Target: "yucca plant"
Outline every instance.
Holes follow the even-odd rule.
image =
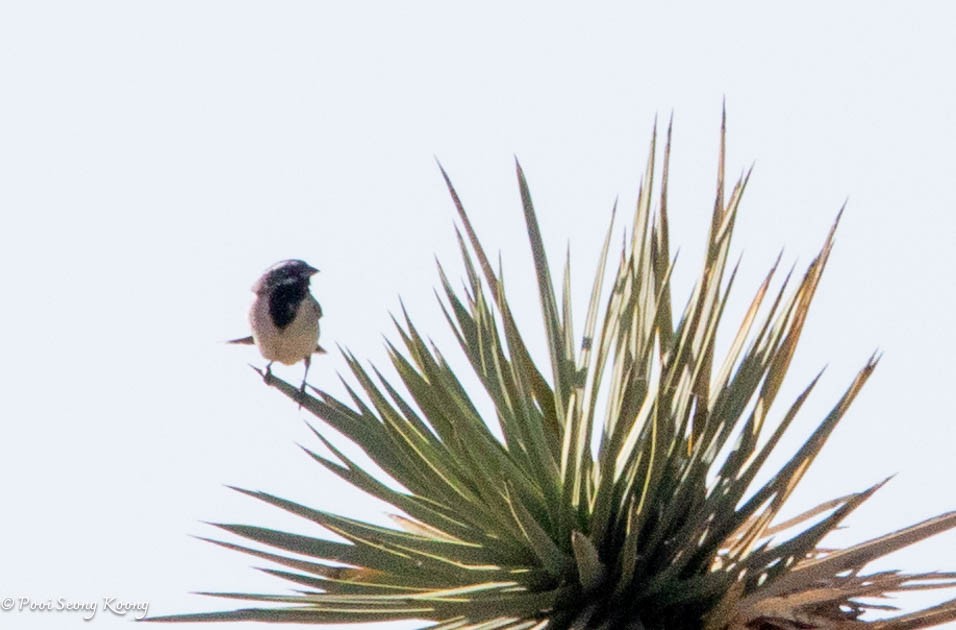
[[[725,356],[715,356],[715,339],[737,268],[728,265],[731,237],[749,172],[724,195],[725,128],[722,124],[716,195],[703,269],[682,309],[672,299],[667,193],[671,132],[668,126],[660,187],[655,187],[656,131],[629,236],[609,265],[613,229],[609,226],[584,318],[583,339],[574,339],[569,268],[565,265],[558,299],[527,183],[519,165],[517,177],[539,291],[548,357],[534,357],[517,323],[500,272],[493,267],[448,176],[442,171],[463,228],[458,234],[467,280],[459,291],[440,268],[443,312],[484,391],[467,391],[447,361],[405,314],[397,325],[402,347],[388,346],[400,386],[345,352],[355,383],[346,402],[318,389],[302,396],[297,386],[275,379],[270,384],[361,448],[392,480],[376,477],[343,453],[319,428],[313,431],[328,453],[306,451],[315,461],[357,488],[394,506],[395,529],[304,506],[261,491],[239,491],[300,516],[347,542],[245,525],[217,526],[260,546],[212,541],[285,567],[267,571],[299,587],[287,595],[218,593],[226,597],[268,603],[263,607],[158,618],[167,621],[261,621],[335,624],[406,619],[428,620],[432,629],[557,628],[679,630],[850,628],[923,628],[956,619],[956,599],[915,613],[889,613],[879,600],[894,592],[956,586],[956,573],[864,572],[869,562],[956,525],[956,511],[845,549],[825,548],[822,541],[883,484],[830,500],[782,523],[777,515],[876,366],[872,356],[819,425],[780,468],[761,483],[757,477],[818,380],[779,410],[774,406],[833,244],[833,229],[803,275],[775,281],[776,263],[759,286]],[[480,415],[479,397],[490,399],[495,416]]]

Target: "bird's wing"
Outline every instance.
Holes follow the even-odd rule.
[[[239,338],[226,341],[225,343],[233,344],[237,344],[250,345],[254,344],[254,340],[252,336],[246,336],[248,337]]]
[[[322,319],[323,313],[323,312],[320,304],[316,301],[316,305],[318,317]]]

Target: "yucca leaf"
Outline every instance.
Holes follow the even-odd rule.
[[[762,595],[770,596],[796,589],[827,576],[837,575],[848,569],[861,567],[875,559],[881,557],[929,537],[956,527],[956,510],[927,519],[917,524],[900,530],[853,546],[845,550],[835,551],[819,559],[811,560],[777,578],[775,582],[767,586]]]
[[[551,432],[559,439],[559,429],[555,412],[553,391],[532,359],[523,340],[497,278],[460,199],[447,173],[439,162],[439,168],[459,217],[464,227],[489,287],[492,296],[501,312],[505,332],[512,358],[529,380],[534,393],[535,401],[544,412],[544,419],[552,423]]]
[[[560,549],[548,533],[520,501],[514,499],[511,492],[507,492],[506,497],[516,524],[527,541],[530,548],[536,555],[542,567],[552,576],[556,579],[565,574],[573,564],[569,555]]]
[[[668,195],[670,160],[672,140],[673,114],[668,122],[664,152],[657,220],[652,228],[651,239],[652,245],[651,256],[654,263],[653,276],[660,303],[655,321],[655,329],[660,338],[661,360],[665,349],[671,348],[673,341],[673,318],[671,310],[671,299],[668,285],[670,274],[671,261],[669,244]]]
[[[423,581],[416,585],[415,577],[407,574],[397,575],[381,571],[362,568],[324,565],[270,553],[244,546],[208,538],[199,539],[229,549],[271,561],[277,564],[301,570],[323,579],[322,589],[331,593],[357,594],[362,593],[380,593],[398,590],[405,591],[427,588],[430,582]]]
[[[306,507],[267,493],[234,488],[239,492],[261,500],[308,519],[356,544],[390,549],[398,553],[414,554],[425,558],[418,561],[420,565],[434,559],[434,569],[439,570],[447,565],[451,567],[465,567],[469,570],[481,571],[500,568],[503,560],[492,547],[463,541],[425,537],[374,525]],[[461,573],[456,569],[449,569],[453,574]]]
[[[760,552],[750,554],[743,563],[749,567],[754,587],[759,586],[766,589],[776,578],[788,572],[796,562],[810,556],[817,547],[824,536],[833,532],[847,516],[887,482],[883,481],[853,496],[834,510],[832,514],[790,539],[772,546]]]
[[[566,346],[544,246],[525,176],[520,164],[516,161],[515,165],[522,205],[534,262],[546,335],[553,371],[555,414],[558,419],[564,421],[566,414],[566,407],[574,379],[574,363],[570,351]]]
[[[427,616],[435,610],[425,605],[411,606],[396,605],[371,608],[365,605],[350,610],[346,606],[339,609],[322,609],[315,607],[301,607],[277,609],[254,608],[220,612],[173,615],[148,618],[147,621],[160,622],[206,622],[211,621],[222,622],[253,621],[273,623],[322,623],[331,624],[372,622],[401,619],[413,619]],[[238,599],[243,594],[225,594],[226,597]]]
[[[586,591],[591,591],[602,584],[606,575],[606,569],[601,561],[597,550],[585,534],[574,530],[571,538],[571,542],[578,573],[582,587]]]
[[[379,552],[373,549],[306,536],[278,531],[266,528],[232,524],[214,524],[216,527],[245,538],[279,549],[314,558],[382,571],[387,573],[405,571],[405,563],[398,554]]]
[[[772,497],[777,506],[782,506],[785,501],[805,472],[810,462],[814,459],[841,418],[875,368],[878,360],[875,356],[859,372],[856,378],[821,424],[791,459],[738,510],[738,517],[746,518]]]
[[[349,459],[324,438],[320,438],[325,444],[346,466],[341,466],[303,447],[306,452],[319,463],[357,488],[361,489],[427,524],[444,535],[459,540],[481,540],[487,542],[494,541],[496,545],[507,548],[502,552],[514,556],[524,547],[511,545],[499,538],[490,538],[487,533],[494,529],[494,524],[483,511],[454,511],[441,504],[417,494],[406,494],[393,489],[381,482]]]

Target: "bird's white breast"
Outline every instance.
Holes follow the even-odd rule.
[[[291,365],[311,355],[315,350],[318,343],[320,307],[310,292],[301,302],[294,318],[286,327],[280,329],[275,326],[269,312],[269,300],[264,296],[257,296],[252,305],[249,314],[250,325],[256,345],[265,359]]]

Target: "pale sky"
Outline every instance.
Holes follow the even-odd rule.
[[[674,287],[680,303],[689,294],[712,203],[721,102],[727,97],[729,174],[757,164],[743,204],[734,252],[744,252],[737,312],[782,247],[786,265],[809,262],[842,202],[850,199],[834,253],[781,400],[786,402],[823,364],[830,367],[796,430],[809,431],[875,348],[885,352],[881,365],[793,499],[793,512],[897,474],[893,481],[847,521],[843,544],[887,532],[955,507],[953,398],[956,292],[956,80],[956,10],[951,3],[803,2],[783,10],[777,3],[678,3],[450,2],[33,2],[0,2],[0,280],[6,295],[0,321],[6,336],[0,374],[0,493],[5,507],[0,539],[0,598],[147,601],[151,615],[231,608],[234,603],[190,595],[191,591],[287,592],[288,584],[250,568],[263,563],[189,537],[218,535],[202,521],[240,522],[321,536],[316,527],[224,488],[224,483],[268,491],[316,507],[381,521],[385,509],[335,481],[295,446],[319,447],[294,405],[263,385],[247,365],[264,363],[253,349],[224,346],[221,340],[246,334],[249,287],[263,269],[280,259],[300,256],[321,269],[312,286],[325,311],[322,343],[385,366],[383,336],[395,339],[389,317],[403,298],[418,325],[456,355],[432,291],[438,284],[434,256],[460,277],[451,204],[433,160],[436,155],[448,170],[490,251],[501,251],[512,296],[528,327],[539,325],[512,161],[517,154],[527,174],[554,263],[570,240],[577,304],[582,313],[611,204],[632,208],[655,116],[675,121],[671,187],[672,247],[682,249]],[[950,533],[893,556],[891,566],[911,571],[956,568],[956,534]],[[0,612],[0,626],[30,629],[87,627],[79,613]],[[310,382],[338,393],[345,362],[336,351],[314,361]],[[94,627],[116,627],[125,620],[100,609]],[[297,382],[301,365],[276,372]]]

